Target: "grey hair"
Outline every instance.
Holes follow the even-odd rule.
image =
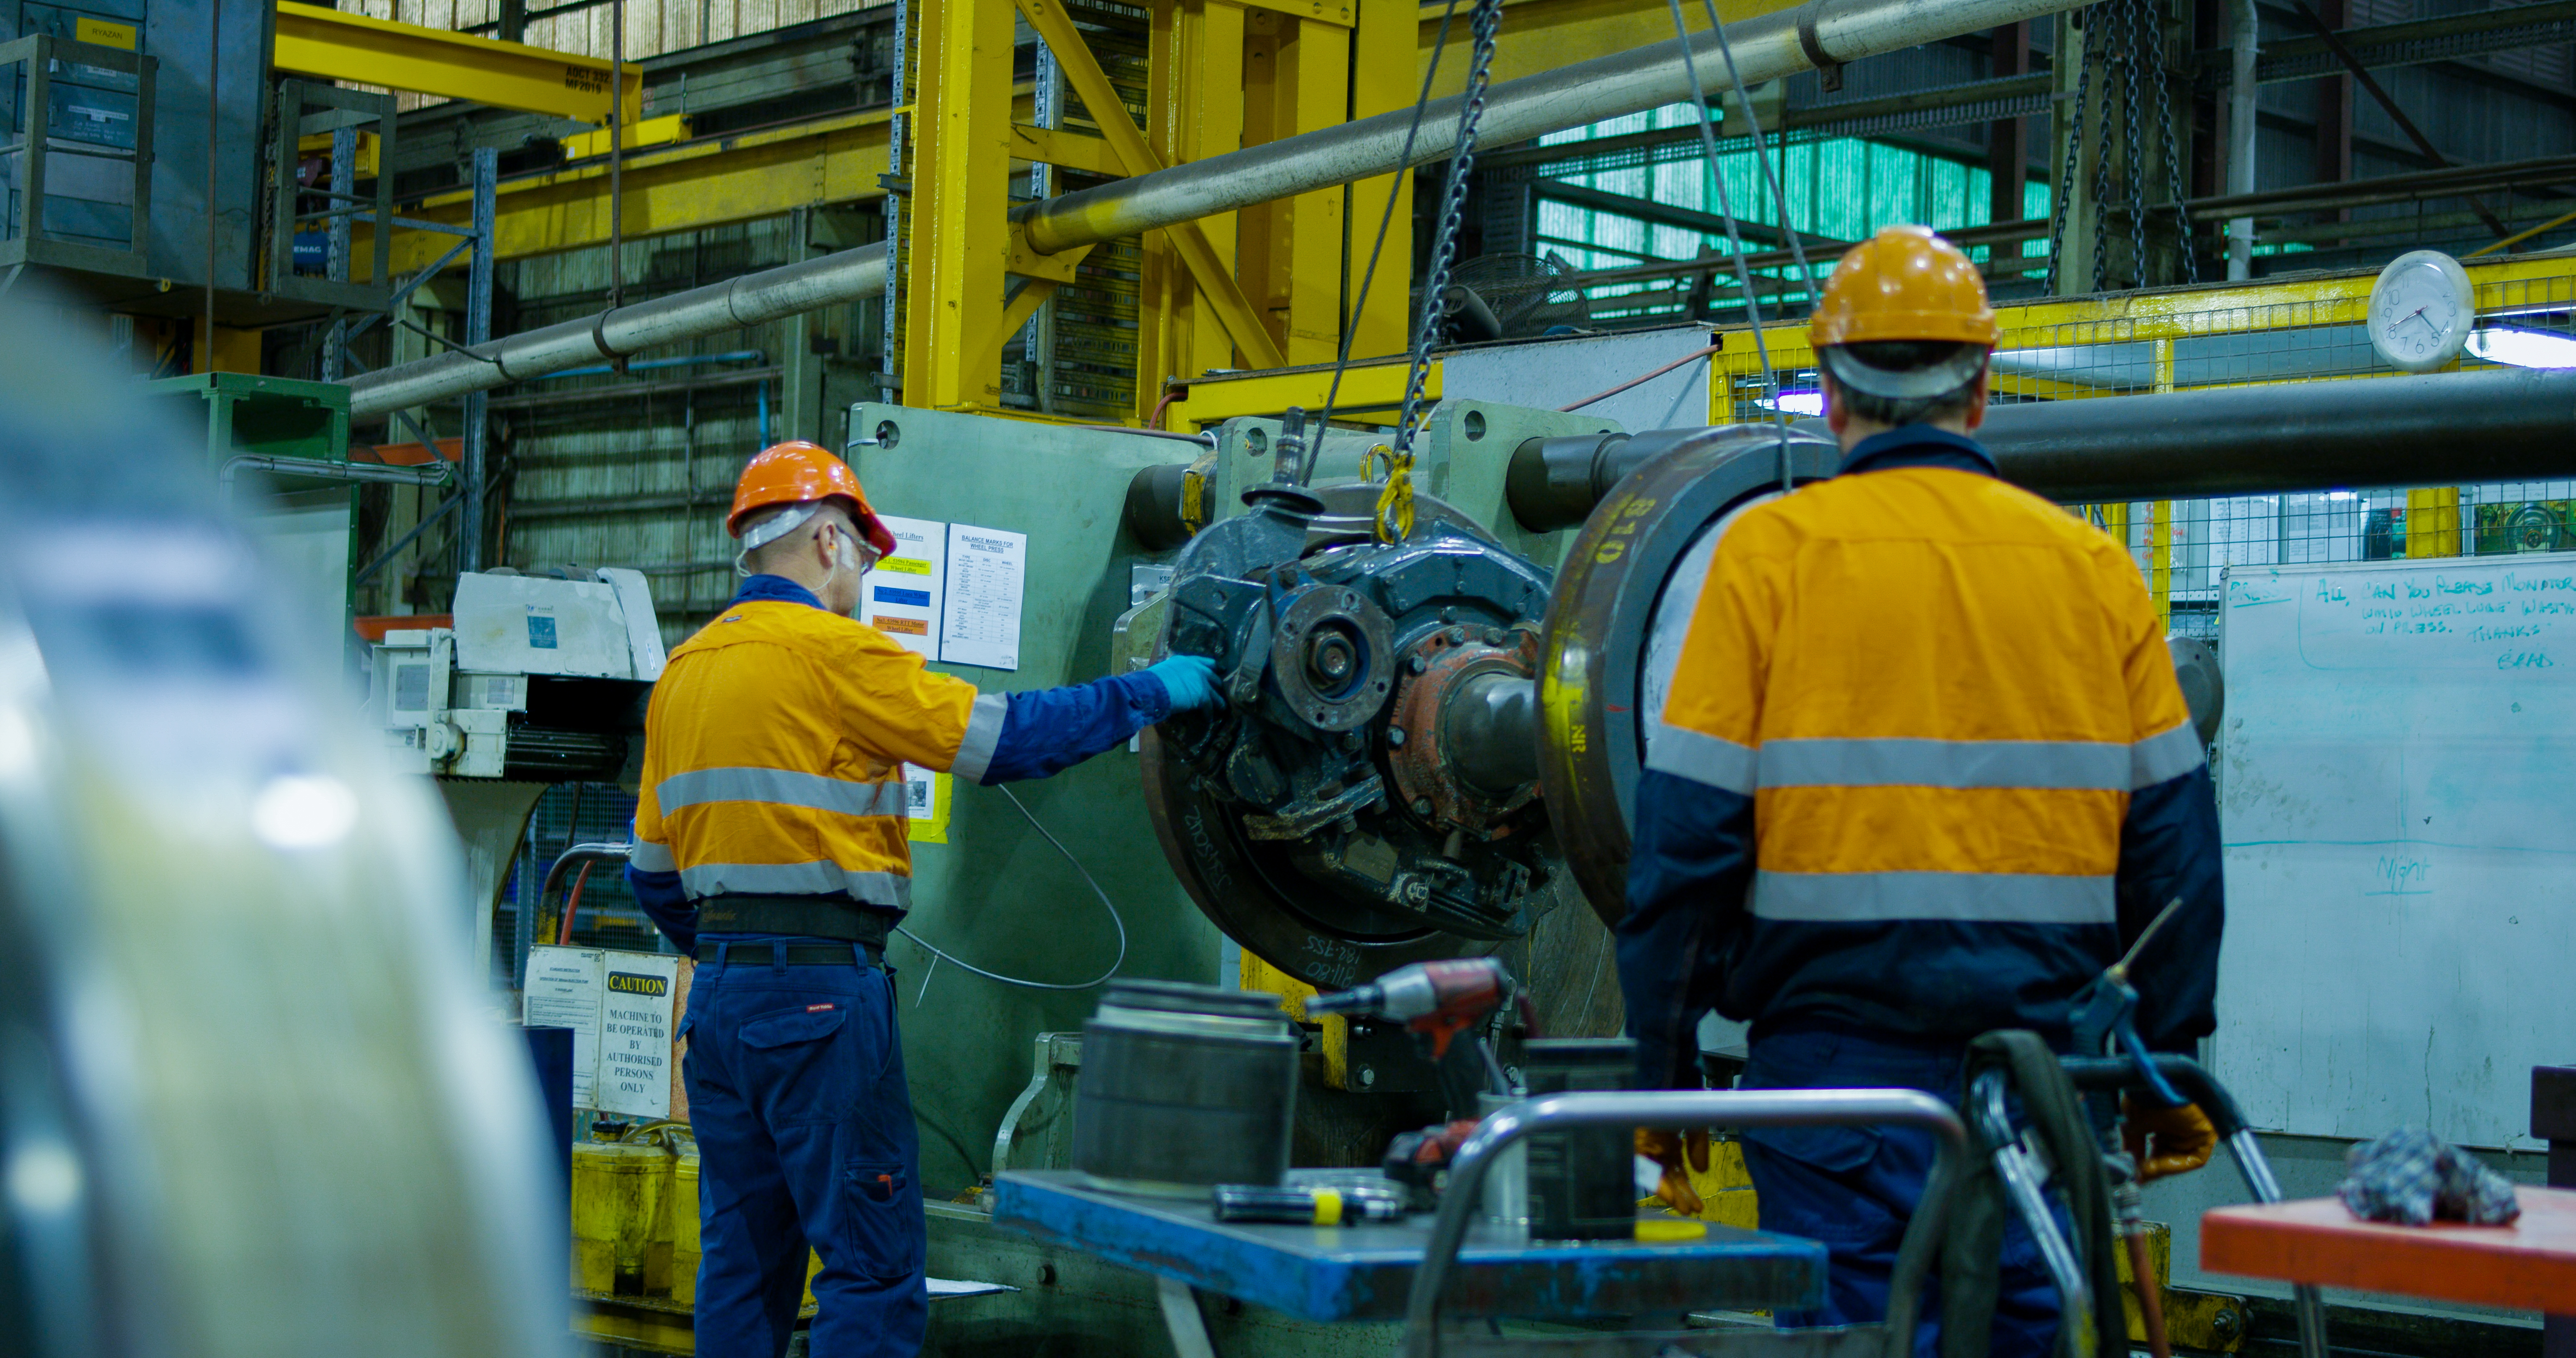
[[[745,523],[739,538],[745,545],[738,551],[735,564],[736,574],[744,577],[761,572],[755,567],[767,559],[774,549],[793,540],[802,540],[795,531],[833,507],[830,497],[775,506],[759,512]]]
[[[1960,418],[1977,403],[1977,385],[1986,368],[1981,361],[1971,376],[1947,392],[1921,397],[1893,397],[1867,393],[1842,380],[1830,363],[1820,365],[1829,387],[1831,402],[1853,416],[1879,424],[1898,426]],[[1935,368],[1958,361],[1970,346],[1940,341],[1878,341],[1841,346],[1867,367],[1890,373]]]

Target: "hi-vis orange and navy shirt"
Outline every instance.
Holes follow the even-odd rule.
[[[1661,1084],[1689,1084],[1696,1023],[1708,1009],[1754,1023],[1754,1037],[1802,1024],[1925,1041],[1958,1041],[1995,1028],[2032,1028],[2063,1042],[2072,995],[2113,962],[2170,900],[2184,902],[2133,967],[2142,1037],[2169,1051],[2209,1032],[2223,904],[2216,812],[2204,756],[2137,566],[2107,535],[1996,477],[1991,459],[1972,439],[1911,425],[1855,446],[1838,477],[1742,513],[1717,546],[1658,724],[1651,726],[1618,960],[1644,1076]]]
[[[1170,693],[1161,680],[1142,671],[1055,689],[979,695],[971,683],[927,670],[923,660],[866,624],[828,612],[809,590],[778,576],[754,576],[718,618],[673,651],[650,699],[629,881],[656,924],[684,950],[695,946],[695,901],[728,895],[832,897],[899,914],[909,908],[911,879],[904,763],[988,784],[1044,776],[1118,745],[1170,712]]]

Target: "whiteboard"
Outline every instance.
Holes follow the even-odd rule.
[[[2469,1145],[2529,1144],[2529,1067],[2576,1062],[2576,553],[2489,558],[2232,567],[2225,578],[2220,627],[2228,706],[2217,752],[2228,899],[2212,1060],[2258,1127],[2362,1138],[2410,1123]]]

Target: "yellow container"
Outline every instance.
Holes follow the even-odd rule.
[[[702,1257],[700,1187],[701,1158],[693,1140],[679,1143],[669,1191],[665,1199],[665,1226],[669,1248],[668,1259],[669,1294],[676,1303],[695,1305],[698,1273]],[[816,1306],[811,1281],[822,1265],[818,1254],[810,1251],[802,1308],[809,1313]]]
[[[672,1254],[664,1227],[664,1202],[672,1176],[673,1156],[669,1147],[658,1141],[591,1141],[573,1146],[571,1182],[572,1272],[576,1290],[613,1295],[649,1295],[658,1272],[661,1292],[668,1294]],[[656,1234],[666,1235],[656,1260]]]
[[[681,1149],[674,1167],[671,1193],[668,1197],[666,1218],[671,1245],[670,1268],[670,1295],[675,1302],[694,1305],[701,1250],[699,1180],[701,1157],[693,1142]]]

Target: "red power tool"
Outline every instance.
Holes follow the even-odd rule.
[[[1501,963],[1489,956],[1412,964],[1381,976],[1373,983],[1309,999],[1304,1007],[1307,1015],[1346,1014],[1404,1023],[1442,1074],[1442,1087],[1453,1117],[1475,1117],[1475,1095],[1481,1085],[1499,1093],[1511,1093],[1508,1081],[1485,1043],[1470,1032],[1506,1004],[1517,1004],[1528,1036],[1538,1036],[1530,1003]],[[1466,1032],[1477,1063],[1460,1073],[1448,1059],[1453,1039]]]

